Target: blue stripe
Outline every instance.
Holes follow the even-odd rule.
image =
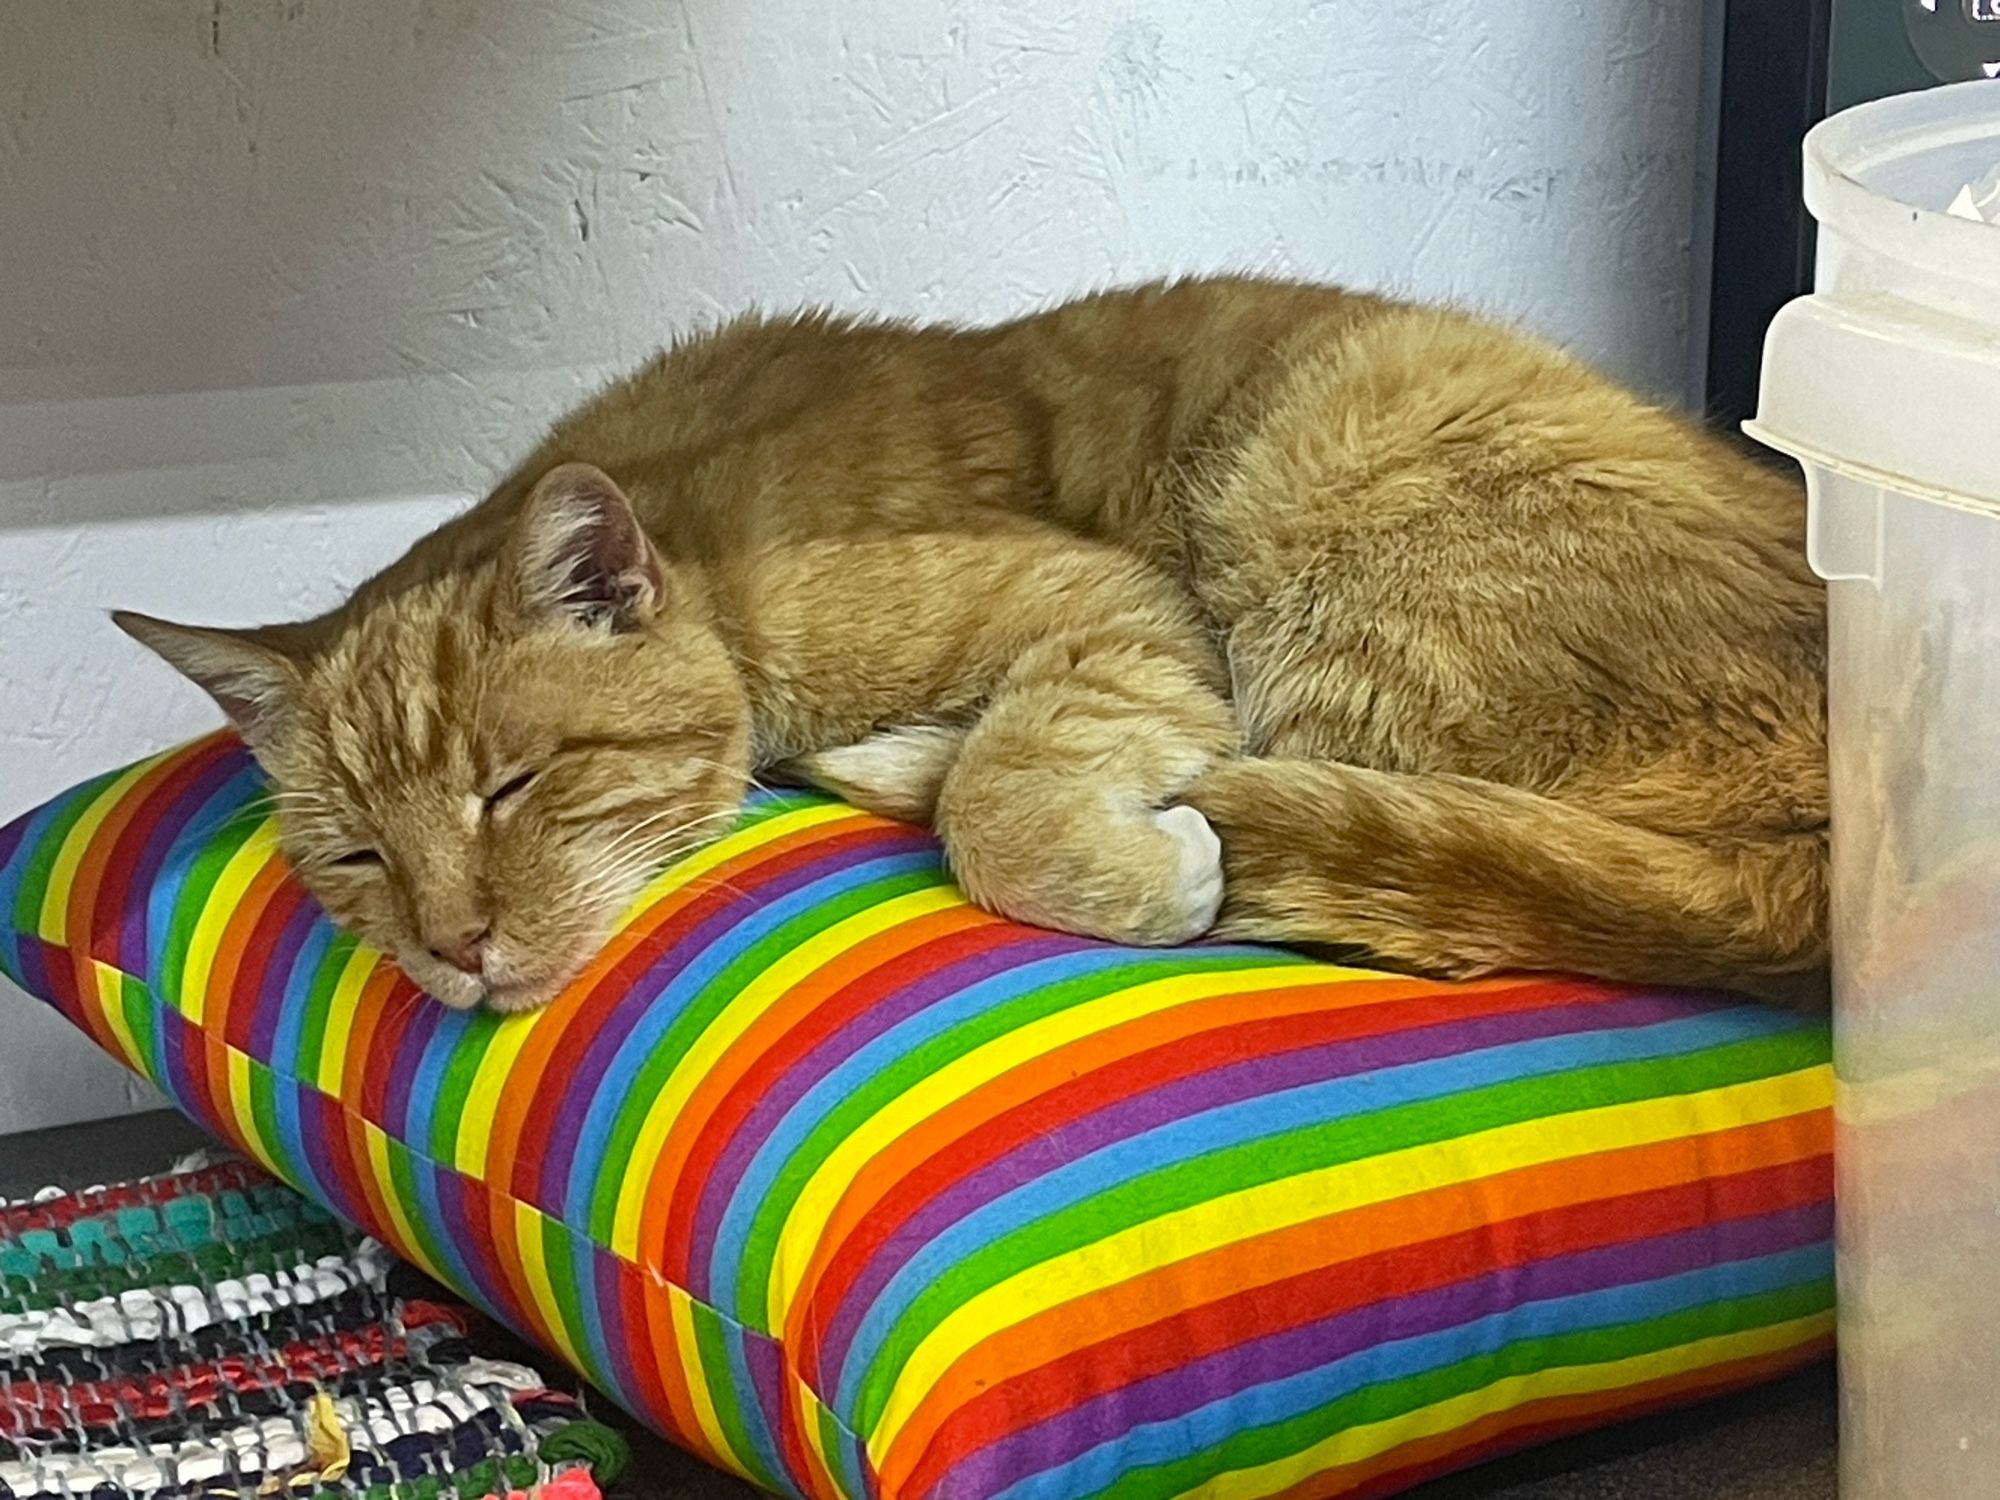
[[[1066,1500],[1092,1494],[1137,1469],[1177,1462],[1264,1427],[1289,1421],[1366,1387],[1436,1371],[1526,1341],[1650,1320],[1705,1306],[1715,1313],[1715,1332],[1722,1332],[1727,1302],[1828,1279],[1832,1272],[1832,1245],[1823,1243],[1751,1260],[1731,1262],[1652,1281],[1518,1306],[1442,1332],[1381,1344],[1288,1378],[1256,1386],[1171,1419],[1136,1427],[1062,1465],[1033,1474],[1004,1489],[992,1500]]]
[[[608,1063],[592,1094],[566,1184],[562,1216],[586,1230],[599,1174],[603,1172],[612,1130],[628,1103],[635,1080],[671,1029],[695,1008],[714,979],[759,941],[796,919],[815,920],[817,909],[840,897],[935,864],[935,854],[923,851],[885,856],[837,869],[784,897],[725,924],[652,1000]],[[669,957],[685,958],[686,949],[678,946]]]
[[[1077,1204],[1205,1155],[1263,1139],[1282,1158],[1284,1136],[1388,1110],[1529,1079],[1631,1062],[1684,1056],[1788,1028],[1788,1019],[1762,1007],[1745,1007],[1636,1027],[1576,1032],[1419,1061],[1258,1096],[1172,1121],[1062,1165],[989,1202],[941,1232],[909,1258],[871,1303],[842,1362],[834,1400],[839,1410],[855,1410],[873,1364],[919,1295],[970,1256]],[[1672,1082],[1663,1078],[1655,1092],[1670,1092]]]
[[[1094,949],[1062,953],[1012,968],[943,997],[864,1044],[812,1086],[774,1126],[744,1168],[717,1227],[709,1268],[709,1298],[716,1306],[732,1310],[739,1305],[740,1254],[753,1221],[788,1162],[850,1097],[910,1052],[997,1007],[1057,984],[1121,969],[1133,970],[1132,983],[1142,982],[1151,964],[1126,949]]]

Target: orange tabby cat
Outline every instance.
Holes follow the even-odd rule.
[[[524,1009],[547,1001],[585,964],[661,860],[725,829],[753,772],[804,776],[873,809],[932,822],[971,897],[1014,918],[1123,941],[1164,945],[1214,933],[1351,946],[1388,965],[1443,976],[1522,968],[1773,991],[1825,964],[1826,815],[1821,594],[1801,556],[1802,502],[1794,487],[1549,348],[1469,318],[1316,287],[1223,278],[1108,293],[994,329],[908,328],[815,316],[746,320],[672,350],[563,421],[516,474],[322,619],[247,631],[119,621],[221,701],[275,782],[284,850],[319,901],[448,1005]]]

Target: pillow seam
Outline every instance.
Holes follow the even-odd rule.
[[[770,1345],[778,1353],[787,1374],[812,1397],[816,1405],[855,1446],[866,1469],[867,1493],[881,1495],[880,1482],[866,1441],[797,1366],[789,1346],[774,1333],[753,1327],[664,1275],[656,1267],[642,1263],[577,1231],[567,1222],[485,1178],[438,1160],[432,1154],[396,1137],[389,1137],[415,1158],[436,1170],[454,1172],[514,1206],[522,1207],[557,1224],[624,1265],[642,1274],[653,1286],[678,1293],[729,1328]],[[293,1087],[308,1090],[329,1101],[346,1117],[389,1135],[387,1129],[315,1082],[258,1058],[209,1029],[189,1019],[185,1013],[162,998],[152,982],[67,943],[55,943],[37,934],[21,934],[49,948],[72,956],[138,987],[160,1015],[172,1013],[196,1032]],[[237,1142],[258,1165],[286,1180],[276,1164],[262,1160],[245,1144]],[[166,1085],[146,1071],[147,1080],[166,1093]],[[179,1113],[193,1113],[168,1094]],[[287,1182],[304,1196],[313,1196]]]

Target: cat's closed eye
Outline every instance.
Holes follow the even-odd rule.
[[[360,869],[378,867],[383,864],[382,857],[378,851],[368,848],[362,848],[349,851],[332,859],[328,863],[336,867],[348,869]]]
[[[483,800],[485,810],[491,812],[507,800],[527,788],[539,775],[539,771],[529,770],[514,776],[486,795]]]

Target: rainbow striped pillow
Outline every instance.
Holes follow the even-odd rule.
[[[1544,979],[1441,986],[1321,965],[1268,949],[1126,950],[1007,924],[965,904],[924,834],[806,795],[758,800],[733,836],[663,874],[597,964],[545,1013],[507,1019],[446,1013],[316,912],[278,860],[256,772],[236,743],[218,736],[79,787],[0,834],[0,966],[227,1139],[554,1351],[671,1438],[770,1489],[813,1497],[1376,1496],[1513,1445],[1768,1377],[1825,1353],[1831,1336],[1829,1078],[1825,1029],[1753,1007]]]

